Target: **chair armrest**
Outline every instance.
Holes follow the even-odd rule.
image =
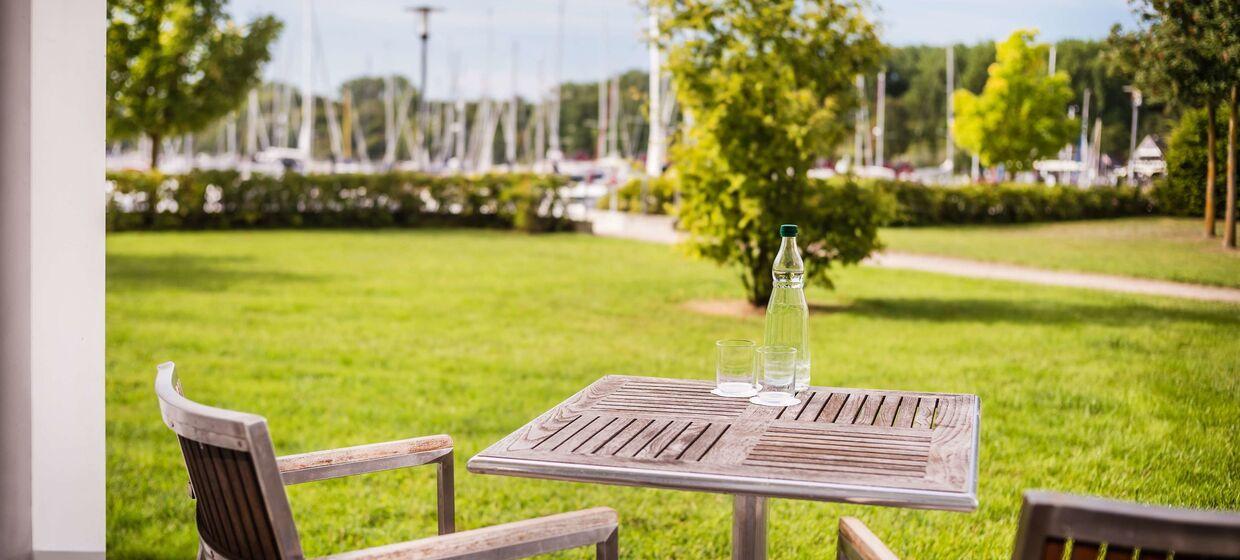
[[[485,558],[491,560],[515,559],[611,541],[613,545],[618,529],[618,514],[610,508],[598,507],[422,539],[344,553],[323,558],[322,560],[442,560],[469,558]]]
[[[277,462],[284,484],[288,485],[426,464],[451,454],[453,447],[453,440],[446,434],[395,441],[278,457]]]
[[[883,544],[881,540],[859,519],[851,517],[842,517],[839,522],[837,549],[837,560],[898,560],[897,556]]]

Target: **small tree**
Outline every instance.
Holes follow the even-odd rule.
[[[799,223],[809,277],[829,286],[828,269],[832,262],[856,263],[879,246],[875,233],[881,216],[877,195],[852,185],[836,188],[808,180],[806,173],[818,155],[826,153],[846,136],[850,113],[857,103],[853,87],[855,74],[875,72],[883,48],[857,3],[850,0],[653,0],[652,8],[664,11],[662,38],[669,46],[668,66],[675,78],[677,98],[692,125],[671,151],[682,189],[680,223],[689,233],[688,248],[695,254],[721,263],[738,266],[751,304],[766,305],[772,290],[770,266],[779,247],[778,226],[782,223]]]
[[[1160,213],[1181,216],[1201,216],[1202,209],[1206,202],[1207,192],[1202,187],[1202,178],[1206,176],[1208,163],[1207,115],[1204,109],[1189,109],[1182,112],[1178,122],[1168,138],[1166,154],[1167,173],[1165,177],[1157,181],[1152,193]],[[1208,196],[1216,212],[1223,209],[1223,198],[1219,186],[1215,184],[1215,191]],[[1226,127],[1227,110],[1222,110],[1215,116],[1215,128]],[[1220,143],[1215,144],[1215,159],[1225,158],[1224,146]]]
[[[1212,0],[1130,0],[1141,27],[1129,34],[1115,26],[1109,40],[1111,61],[1135,77],[1135,85],[1144,92],[1183,108],[1204,107],[1206,111],[1207,161],[1205,172],[1205,190],[1203,219],[1204,233],[1208,238],[1215,235],[1215,199],[1217,168],[1217,146],[1216,114],[1220,101],[1225,98],[1234,79],[1228,77],[1224,59],[1229,48],[1235,51],[1235,3]]]
[[[1240,125],[1239,107],[1240,101],[1240,3],[1233,2],[1216,2],[1207,7],[1209,21],[1206,35],[1210,50],[1217,54],[1216,62],[1219,67],[1219,82],[1223,85],[1229,85],[1228,108],[1227,176],[1227,188],[1223,246],[1234,250],[1237,246],[1237,182],[1240,171],[1237,160],[1238,154],[1237,136]]]
[[[152,141],[151,167],[157,166],[162,138],[197,130],[237,107],[246,93],[257,84],[259,67],[270,58],[269,49],[282,25],[271,16],[259,17],[245,29],[237,26],[223,11],[226,0],[109,0],[107,11],[107,132],[110,139],[123,139],[146,134]]]
[[[996,44],[996,62],[989,67],[987,80],[980,96],[962,88],[953,93],[956,114],[953,131],[958,144],[978,155],[982,163],[988,166],[1002,164],[1013,170],[1029,169],[1035,160],[1054,155],[1073,138],[1078,127],[1074,120],[1065,117],[1066,109],[1073,96],[1068,75],[1063,70],[1049,76],[1046,62],[1048,53],[1046,45],[1034,45],[1036,30],[1017,30],[1006,41]]]

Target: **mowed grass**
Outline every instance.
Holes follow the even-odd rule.
[[[108,548],[115,558],[187,558],[195,552],[193,514],[178,446],[160,418],[152,386],[157,362],[176,360],[188,395],[205,403],[263,414],[281,454],[440,433],[456,439],[458,528],[471,528],[597,505],[620,510],[624,558],[724,558],[730,553],[730,501],[727,496],[468,474],[464,462],[475,453],[606,373],[710,379],[712,341],[727,337],[761,338],[762,319],[701,316],[683,308],[687,300],[741,297],[735,273],[682,257],[670,247],[568,234],[537,236],[475,231],[161,233],[108,236],[107,364]],[[772,501],[769,541],[772,559],[832,556],[838,516],[859,515],[904,558],[1000,558],[1010,553],[1022,489],[1044,488],[1165,504],[1240,510],[1240,308],[856,267],[837,273],[837,292],[811,290],[810,297],[825,310],[812,316],[815,383],[859,387],[977,393],[983,405],[978,511],[967,514],[783,500]],[[422,468],[294,486],[288,491],[308,557],[431,535],[435,533],[433,469]],[[585,549],[564,557],[588,558]]]
[[[941,255],[1065,270],[1102,273],[1233,287],[1240,287],[1240,251],[1222,249],[1220,238],[1204,238],[1202,220],[1170,218],[1132,218],[1125,219],[1022,225],[898,228],[885,229],[882,236],[891,250]],[[1221,222],[1217,229],[1221,236]]]

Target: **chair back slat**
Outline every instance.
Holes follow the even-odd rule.
[[[247,453],[205,444],[179,437],[192,484],[197,494],[199,529],[200,537],[213,549],[225,556],[276,560],[280,558],[275,535],[270,521],[265,513],[265,497],[258,490],[257,474],[251,456]]]
[[[170,364],[161,365],[156,387],[165,423],[177,434],[196,503],[196,519],[200,540],[209,558],[224,560],[300,560],[303,556],[264,418],[201,405],[185,398]]]
[[[1136,557],[1136,551],[1132,548],[1127,548],[1116,545],[1109,545],[1103,557],[1103,560],[1134,560]]]
[[[1025,492],[1013,556],[1014,560],[1061,560],[1066,552],[1070,560],[1129,560],[1138,557],[1142,560],[1164,559],[1173,555],[1176,560],[1203,558],[1240,560],[1240,514],[1153,506],[1088,497],[1037,491]]]
[[[1070,554],[1070,560],[1098,560],[1102,550],[1101,546],[1097,544],[1082,542],[1074,542]]]
[[[1066,539],[1048,538],[1045,542],[1043,549],[1043,554],[1040,560],[1061,560],[1066,552],[1068,545]]]

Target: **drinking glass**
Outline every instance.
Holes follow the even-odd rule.
[[[717,386],[713,393],[720,396],[731,397],[751,397],[757,394],[756,375],[754,365],[754,357],[755,343],[749,340],[737,339],[721,340],[716,342],[716,372]]]
[[[800,400],[795,398],[796,348],[789,346],[763,346],[757,350],[762,375],[761,390],[750,400],[755,404],[771,406],[787,406],[799,404]]]

